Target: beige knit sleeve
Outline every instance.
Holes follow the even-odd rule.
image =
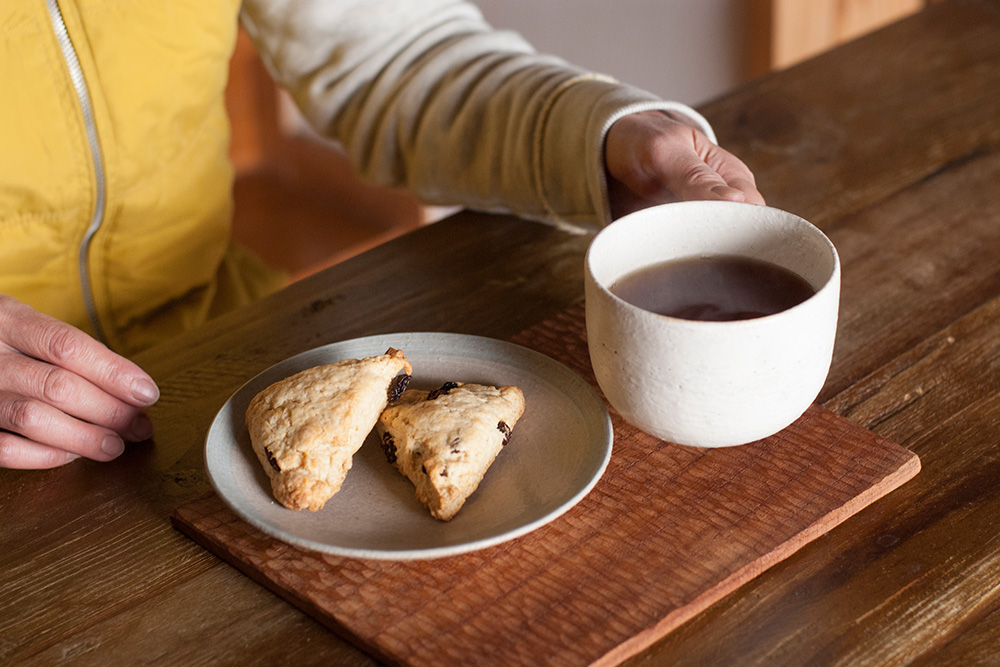
[[[603,141],[611,124],[625,114],[648,109],[676,109],[693,117],[713,136],[705,120],[688,107],[663,101],[646,92],[576,68],[555,57],[538,54],[516,33],[492,30],[472,4],[450,0],[244,0],[242,19],[276,80],[288,89],[310,123],[321,133],[340,142],[363,177],[387,185],[408,187],[428,203],[464,206],[480,210],[512,212],[522,216],[587,226],[604,224],[609,220],[603,160]]]

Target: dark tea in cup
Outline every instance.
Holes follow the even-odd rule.
[[[759,318],[786,310],[805,301],[815,293],[815,289],[797,273],[767,261],[735,255],[709,255],[666,260],[631,272],[616,281],[609,289],[612,293],[635,306],[659,314],[682,319],[705,321],[732,321]]]

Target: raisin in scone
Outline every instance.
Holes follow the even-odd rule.
[[[379,419],[377,427],[387,459],[415,485],[417,497],[435,518],[446,521],[452,519],[476,488],[510,436],[514,426],[523,413],[525,404],[522,390],[512,386],[497,387],[474,384],[447,383],[440,388],[430,392],[412,389],[404,392],[398,403],[386,409]]]
[[[269,478],[275,498],[288,509],[318,511],[339,490],[352,464],[353,457],[373,428],[381,412],[405,390],[412,369],[403,352],[390,348],[385,355],[346,360],[301,371],[264,389],[251,402],[246,413],[246,423],[254,450]]]

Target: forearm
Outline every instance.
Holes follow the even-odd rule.
[[[588,224],[606,222],[608,211],[603,162],[603,139],[614,120],[638,110],[680,108],[699,120],[709,134],[707,124],[687,108],[664,102],[652,95],[577,69],[555,58],[535,54],[527,43],[513,33],[491,30],[473,5],[447,0],[247,0],[243,19],[278,81],[288,88],[315,128],[342,143],[364,177],[389,185],[408,187],[428,202],[466,205],[477,209],[513,211],[519,215]]]

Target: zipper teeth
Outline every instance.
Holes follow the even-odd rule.
[[[82,287],[84,304],[97,337],[103,342],[107,342],[98,316],[89,269],[89,251],[92,240],[102,224],[105,216],[106,200],[106,178],[102,152],[98,135],[91,97],[78,56],[70,38],[62,13],[57,0],[46,0],[53,29],[69,72],[70,78],[81,108],[95,174],[96,199],[92,219],[81,242],[78,257],[78,269]]]

